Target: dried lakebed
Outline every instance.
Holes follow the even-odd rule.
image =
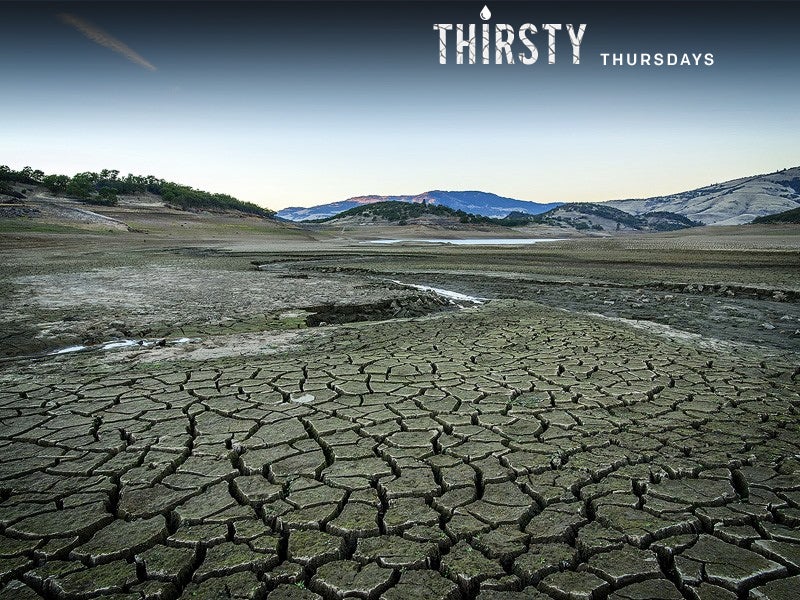
[[[317,328],[288,351],[197,360],[168,356],[157,362],[111,359],[131,352],[81,353],[0,364],[0,584],[0,598],[214,598],[555,599],[795,598],[800,581],[800,475],[796,355],[731,344],[716,349],[588,315],[573,314],[528,301],[498,300],[466,309],[380,322],[360,322]]]
[[[289,271],[273,272],[245,270],[211,269],[204,265],[178,263],[170,265],[127,266],[13,277],[0,305],[0,360],[30,355],[44,354],[81,346],[97,347],[132,340],[131,347],[142,341],[173,343],[184,338],[229,338],[224,344],[234,346],[240,336],[279,332],[333,323],[419,316],[448,307],[449,301],[436,293],[380,280],[367,280],[362,276],[343,273],[306,275]]]

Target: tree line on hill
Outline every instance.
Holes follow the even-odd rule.
[[[788,210],[780,213],[758,217],[753,220],[752,223],[757,224],[779,224],[790,223],[795,224],[800,223],[800,207]]]
[[[113,206],[118,202],[118,196],[148,192],[160,196],[165,203],[183,209],[231,210],[263,217],[272,217],[275,212],[249,202],[241,201],[230,195],[199,190],[183,185],[157,178],[151,175],[145,176],[129,174],[121,177],[119,170],[104,169],[98,173],[94,172],[81,172],[71,177],[58,174],[45,174],[43,171],[27,166],[17,172],[6,165],[0,165],[0,193],[19,198],[25,197],[8,184],[15,183],[26,185],[42,186],[55,195],[63,196],[98,205]]]
[[[406,225],[409,219],[417,218],[426,215],[431,215],[457,218],[461,223],[478,224],[502,224],[499,219],[468,213],[462,210],[457,210],[441,205],[432,204],[427,202],[419,203],[392,201],[385,201],[352,208],[331,216],[318,219],[309,220],[308,223],[323,223],[349,216],[360,216],[384,219],[391,222],[396,222],[400,225]]]

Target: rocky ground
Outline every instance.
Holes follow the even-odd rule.
[[[119,319],[132,335],[167,335],[163,343],[35,357],[9,351],[0,369],[0,599],[148,598],[399,599],[795,599],[800,585],[800,369],[790,332],[758,342],[594,314],[587,294],[677,294],[676,303],[696,299],[765,303],[791,315],[798,301],[784,282],[785,298],[736,293],[597,287],[563,304],[555,291],[535,302],[484,282],[494,300],[458,306],[428,292],[392,284],[374,268],[354,271],[355,252],[338,269],[313,261],[293,267],[253,255],[222,258],[183,252],[98,263],[24,267],[23,253],[6,252],[15,265],[3,276],[0,289],[19,322],[40,334],[47,317],[80,343],[125,336],[108,324]],[[51,327],[47,348],[68,339]],[[458,278],[438,279],[428,274],[428,284],[458,284]],[[182,332],[198,337],[180,345],[171,343]],[[461,292],[482,291],[463,279]]]

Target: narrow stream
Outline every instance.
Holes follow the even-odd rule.
[[[453,291],[435,287],[417,284],[411,284],[391,279],[392,283],[424,291],[430,291],[450,300],[452,303],[461,302],[468,302],[477,305],[483,304],[490,299],[487,298],[472,296]]]

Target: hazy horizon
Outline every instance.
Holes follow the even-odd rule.
[[[437,23],[479,23],[483,2],[281,3],[253,2],[149,3],[0,3],[2,70],[8,89],[3,99],[1,162],[18,169],[27,165],[55,174],[108,169],[164,178],[214,192],[223,192],[273,209],[326,203],[364,195],[412,195],[431,190],[478,190],[537,203],[596,201],[666,195],[733,179],[800,165],[800,115],[796,108],[800,84],[794,75],[800,42],[793,30],[799,6],[787,2],[553,3],[487,2],[493,14],[490,23],[587,23],[579,65],[572,65],[568,36],[561,30],[556,65],[547,65],[543,31],[533,37],[541,55],[536,65],[439,65]],[[713,52],[713,67],[603,67],[601,52]]]

